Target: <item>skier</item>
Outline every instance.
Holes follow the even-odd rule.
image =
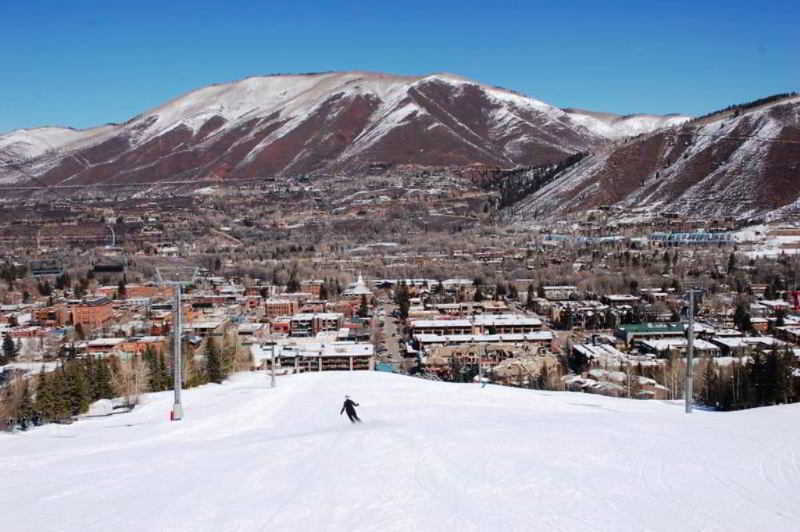
[[[351,423],[361,422],[361,421],[356,412],[355,407],[360,405],[350,399],[349,395],[346,395],[342,408],[340,411],[340,415],[346,411]]]

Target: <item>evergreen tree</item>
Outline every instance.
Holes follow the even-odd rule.
[[[703,383],[702,396],[704,404],[711,406],[718,406],[719,397],[718,396],[718,378],[716,365],[713,359],[709,359],[706,364],[703,376]]]
[[[728,262],[727,269],[728,274],[733,274],[736,270],[736,257],[734,252],[731,252],[729,256]]]
[[[78,415],[87,411],[91,400],[91,388],[87,378],[87,373],[83,364],[76,360],[65,363],[65,391],[70,415]]]
[[[360,306],[359,308],[358,315],[363,318],[367,317],[369,313],[368,305],[366,297],[366,295],[362,293],[361,298]]]
[[[541,283],[540,283],[537,288],[537,296],[540,298],[545,298],[546,293],[544,287],[545,286]]]
[[[2,358],[0,361],[0,365],[3,365],[13,361],[16,357],[17,349],[10,334],[6,333],[3,338],[2,347]]]
[[[28,379],[24,379],[23,384],[21,399],[17,412],[17,418],[21,420],[21,425],[23,429],[27,427],[27,425],[33,418],[36,413]]]
[[[95,362],[93,386],[93,401],[100,399],[110,399],[115,396],[112,381],[112,375],[107,361],[103,359],[98,358]]]
[[[517,288],[515,284],[511,283],[509,285],[509,298],[513,301],[518,301],[519,297],[518,289]]]
[[[477,285],[475,289],[473,300],[476,302],[480,302],[484,300],[484,296],[480,285]]]
[[[35,411],[44,419],[49,419],[49,414],[52,409],[52,390],[50,386],[50,382],[47,376],[44,365],[43,365],[38,376],[36,394],[34,405]]]
[[[157,354],[157,369],[159,388],[161,390],[172,390],[173,388],[174,379],[171,378],[170,371],[167,361],[166,356],[162,351]]]
[[[401,319],[407,319],[410,306],[410,297],[408,289],[404,282],[400,282],[395,290],[394,298],[395,302],[398,306],[398,312]]]
[[[495,291],[495,299],[497,300],[503,298],[507,295],[508,291],[507,286],[503,283],[499,282],[496,284]]]
[[[206,372],[209,382],[221,383],[224,378],[222,367],[221,355],[218,347],[213,339],[210,339],[206,347]]]
[[[740,331],[745,332],[750,332],[752,328],[749,311],[748,313],[746,305],[742,300],[737,304],[733,319],[735,325]]]
[[[286,287],[286,292],[291,293],[295,293],[300,291],[300,284],[297,278],[297,274],[296,270],[292,270],[288,281]]]

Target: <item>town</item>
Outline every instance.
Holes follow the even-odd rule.
[[[694,401],[707,407],[726,410],[797,401],[800,396],[800,300],[796,277],[800,267],[800,226],[767,220],[693,219],[662,213],[599,209],[558,220],[544,218],[520,224],[504,219],[499,193],[477,181],[408,173],[390,177],[378,175],[357,185],[342,179],[297,179],[279,185],[270,181],[187,189],[161,186],[147,192],[85,189],[53,197],[33,194],[3,200],[0,222],[0,306],[2,422],[7,430],[70,420],[93,409],[96,401],[115,399],[107,408],[132,409],[142,393],[171,389],[177,290],[181,291],[182,384],[188,387],[222,380],[235,371],[264,371],[278,375],[327,370],[396,372],[426,379],[582,392],[638,399],[679,400],[684,392],[688,337],[688,292],[693,292]]]

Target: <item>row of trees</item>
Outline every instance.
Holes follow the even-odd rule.
[[[703,375],[703,384],[700,400],[705,404],[721,410],[733,410],[795,402],[800,398],[800,380],[792,374],[796,369],[796,361],[790,349],[765,352],[758,351],[745,361],[733,361],[729,367],[721,366],[712,359],[707,362]]]
[[[77,359],[62,360],[54,371],[46,372],[44,366],[38,376],[17,378],[5,388],[0,415],[14,420],[12,424],[25,428],[29,426],[68,419],[86,412],[95,400],[125,397],[129,404],[135,404],[140,393],[171,390],[174,382],[171,363],[167,354],[149,347],[140,356],[134,356],[128,361],[121,361],[116,357],[88,357]],[[188,388],[212,382],[221,383],[235,370],[236,356],[236,347],[223,341],[221,346],[216,339],[209,339],[205,346],[205,360],[201,363],[196,363],[194,355],[189,349],[184,349],[184,386]]]
[[[89,357],[82,359],[70,360],[59,364],[55,371],[46,372],[44,366],[37,377],[21,379],[5,388],[3,402],[7,410],[6,414],[22,427],[66,419],[86,412],[92,402],[105,398],[110,399],[116,396],[112,375],[119,372],[118,361],[114,357],[107,359]]]

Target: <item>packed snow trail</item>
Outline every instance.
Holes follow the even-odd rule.
[[[590,395],[435,382],[375,372],[339,372],[281,377],[273,390],[264,374],[239,374],[226,383],[184,392],[185,420],[169,423],[171,393],[151,394],[130,414],[84,420],[69,426],[47,426],[24,433],[0,435],[3,495],[0,504],[3,531],[229,531],[284,530],[322,531],[497,530],[721,530],[796,530],[800,519],[800,465],[797,454],[799,404],[733,413],[695,412],[687,417],[679,403],[615,399]],[[352,425],[339,411],[346,393],[361,405],[358,413],[365,423]]]

